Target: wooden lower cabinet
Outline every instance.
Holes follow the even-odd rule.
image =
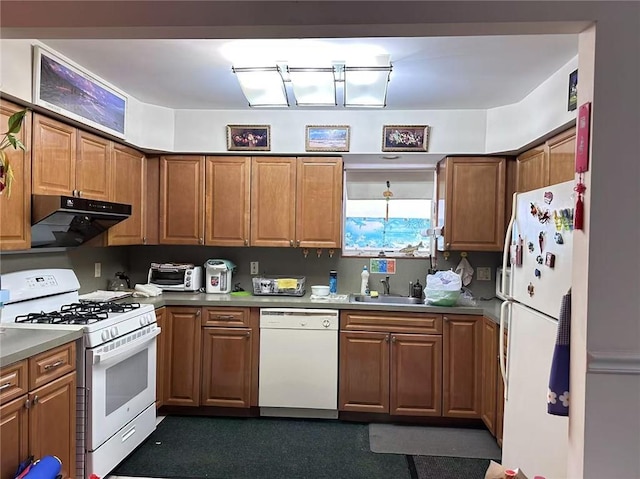
[[[202,332],[202,369],[201,398],[200,405],[205,406],[213,406],[246,408],[250,407],[251,391],[252,337],[251,328],[233,328],[205,327]]]
[[[156,346],[157,350],[156,359],[156,409],[164,405],[164,386],[166,349],[165,344],[165,339],[167,336],[165,307],[156,310],[155,312],[157,324],[161,331],[160,335],[157,338],[157,342]]]
[[[178,406],[198,406],[200,394],[201,339],[201,328],[200,324],[201,308],[187,307],[168,307],[164,310],[166,315],[164,337],[164,395],[164,404]]]
[[[38,370],[39,360],[48,358],[53,359],[66,350],[75,367],[75,344],[71,343],[4,367],[0,372],[3,384],[11,384],[11,392],[0,397],[0,479],[12,479],[19,464],[30,456],[38,458],[48,455],[56,455],[62,462],[62,478],[71,478],[75,476],[76,460],[76,372],[74,367],[70,372],[63,367],[54,369],[54,373],[47,377]],[[32,385],[28,390],[27,383]],[[32,384],[40,384],[37,388]],[[52,368],[46,368],[49,373]],[[27,382],[27,375],[31,376]]]
[[[339,411],[389,413],[389,333],[353,331],[346,332],[342,331],[340,335],[339,390]]]
[[[504,404],[505,400],[504,395],[504,383],[501,375],[499,362],[498,364],[498,381],[496,389],[496,420],[495,435],[498,445],[502,447],[504,411]],[[504,351],[506,356],[508,335],[507,331],[505,330],[502,340],[504,345]]]
[[[443,322],[443,417],[480,418],[481,402],[481,364],[480,357],[483,317],[471,315],[443,315]]]
[[[493,321],[485,317],[483,320],[482,329],[481,368],[482,373],[481,388],[481,418],[488,429],[495,437],[496,425],[496,410],[497,396],[496,391],[499,373],[498,352],[498,325]]]

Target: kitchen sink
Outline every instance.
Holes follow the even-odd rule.
[[[409,297],[395,296],[385,295],[381,295],[377,297],[372,297],[364,295],[352,295],[350,298],[350,302],[354,303],[359,302],[365,303],[384,304],[406,304],[408,305],[423,304],[423,301],[419,298]]]

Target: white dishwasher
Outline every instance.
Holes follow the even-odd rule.
[[[261,415],[270,416],[328,418],[337,418],[338,360],[338,332],[339,314],[338,310],[317,309],[262,308],[260,314],[259,405]]]

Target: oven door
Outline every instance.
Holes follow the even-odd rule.
[[[87,416],[88,420],[86,449],[92,452],[155,401],[156,385],[156,336],[161,332],[155,323],[150,326],[138,330],[92,349],[86,350],[86,382],[88,390]]]

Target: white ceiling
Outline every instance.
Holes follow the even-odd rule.
[[[252,42],[244,55],[254,55],[256,63],[265,60],[286,61],[292,49],[309,53],[310,57],[325,56],[334,61],[343,61],[364,45],[375,48],[377,52],[388,54],[393,67],[388,93],[386,110],[425,109],[485,109],[518,102],[577,54],[578,36],[571,34],[552,35],[380,38],[270,40],[160,40],[40,39],[44,44],[142,102],[178,109],[249,109],[231,69],[233,61],[223,55],[241,42]]]

